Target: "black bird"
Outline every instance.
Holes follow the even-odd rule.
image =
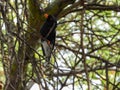
[[[43,54],[44,55],[47,62],[51,62],[50,61],[52,50],[54,49],[56,34],[56,30],[55,30],[57,26],[57,22],[56,18],[52,15],[44,14],[44,15],[46,19],[46,20],[41,29],[40,28],[40,33],[42,37],[41,38],[41,43]]]

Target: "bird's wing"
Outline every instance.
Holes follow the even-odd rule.
[[[52,29],[53,31],[56,26],[56,23],[53,23],[53,24],[49,31],[45,37],[46,38],[49,36],[52,31]]]

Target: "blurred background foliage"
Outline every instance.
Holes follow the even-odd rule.
[[[55,49],[53,51],[51,60],[52,70],[49,74],[45,74],[50,70],[46,71],[44,65],[45,60],[42,54],[40,43],[37,46],[37,48],[29,46],[29,43],[26,42],[26,33],[30,34],[35,32],[28,32],[28,28],[33,29],[28,23],[29,10],[27,0],[11,0],[5,1],[1,0],[0,3],[0,61],[0,80],[1,84],[6,85],[6,81],[11,73],[11,68],[15,59],[19,63],[19,59],[21,50],[21,46],[23,51],[27,46],[31,47],[34,53],[34,60],[32,57],[28,65],[26,76],[24,78],[26,84],[29,84],[30,81],[35,81],[31,84],[38,83],[40,86],[41,90],[99,90],[120,90],[120,0],[85,0],[83,7],[82,4],[78,4],[81,0],[77,0],[73,3],[64,8],[63,11],[68,8],[72,9],[59,15],[55,17],[58,19],[58,26],[56,30],[57,32]],[[39,3],[39,8],[44,10],[57,0],[35,0]],[[25,58],[24,53],[22,58]],[[50,80],[49,76],[52,77]],[[76,6],[75,7],[75,3],[77,3]]]

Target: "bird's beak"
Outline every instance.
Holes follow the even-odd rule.
[[[45,18],[48,18],[48,14],[46,12],[44,15]]]

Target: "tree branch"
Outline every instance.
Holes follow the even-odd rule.
[[[114,11],[119,12],[120,10],[120,6],[113,5],[109,6],[96,4],[86,4],[85,7],[86,10],[96,10],[109,11],[113,10]],[[81,11],[84,9],[82,7],[78,9],[79,8],[76,9],[75,7],[79,6],[80,4],[81,6],[80,2],[80,1],[75,3],[69,7],[65,9],[60,13],[58,17],[60,18],[68,14],[74,12]]]
[[[50,14],[53,14],[57,17],[67,5],[72,4],[77,0],[55,0],[52,4],[45,9],[46,12]]]

